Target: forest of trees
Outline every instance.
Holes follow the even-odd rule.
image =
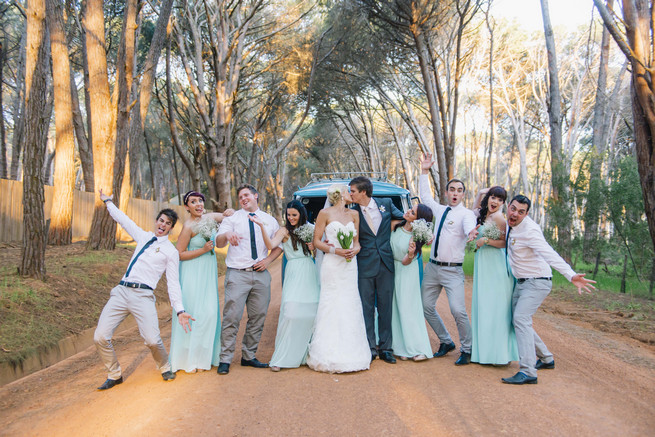
[[[20,274],[45,278],[45,245],[71,243],[72,189],[111,191],[123,207],[129,197],[168,201],[193,188],[205,192],[217,211],[233,205],[233,188],[246,181],[260,190],[260,205],[281,219],[283,203],[317,171],[386,171],[390,180],[416,193],[420,154],[430,152],[438,160],[431,173],[436,194],[455,175],[468,183],[466,205],[470,206],[478,189],[501,184],[512,194],[524,193],[533,200],[533,218],[542,225],[557,250],[574,263],[623,265],[626,259],[637,280],[651,282],[655,276],[655,106],[653,25],[655,17],[649,0],[589,0],[588,24],[575,29],[552,28],[548,0],[530,0],[541,13],[543,31],[528,33],[515,23],[493,16],[492,0],[148,0],[0,0],[0,178],[23,180],[25,233]],[[97,196],[89,248],[114,248],[116,227]],[[45,228],[43,184],[56,186],[49,230]]]

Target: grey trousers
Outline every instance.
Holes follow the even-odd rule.
[[[129,314],[133,315],[137,323],[140,334],[145,341],[145,345],[149,347],[159,370],[163,373],[171,369],[168,359],[168,355],[161,338],[158,323],[158,317],[155,305],[155,297],[152,290],[140,289],[134,289],[119,285],[112,289],[109,300],[101,313],[94,336],[94,341],[101,359],[108,371],[108,378],[114,380],[121,377],[122,371],[111,341],[114,331],[118,326]]]
[[[544,362],[549,363],[553,360],[553,356],[544,343],[534,330],[532,324],[532,318],[535,313],[543,301],[551,291],[553,281],[537,279],[529,279],[520,284],[516,283],[512,297],[513,323],[516,335],[519,357],[519,371],[531,377],[537,377],[536,365],[537,357]]]
[[[246,306],[248,317],[245,334],[242,343],[242,359],[251,360],[255,358],[259,342],[261,337],[270,300],[270,294],[271,275],[267,270],[263,272],[248,272],[227,268],[225,280],[225,297],[221,336],[221,345],[220,362],[230,364],[235,354],[236,339],[244,309]]]
[[[451,313],[455,320],[461,345],[459,350],[464,353],[471,353],[472,331],[465,304],[464,272],[462,266],[454,267],[438,266],[432,263],[427,263],[424,272],[422,287],[422,299],[424,315],[429,324],[437,335],[441,343],[453,343],[451,337],[436,309],[436,302],[443,288],[446,292]]]

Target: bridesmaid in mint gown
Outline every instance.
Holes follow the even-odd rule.
[[[221,326],[218,293],[218,276],[216,255],[213,250],[214,244],[213,238],[224,215],[220,213],[204,213],[204,197],[201,193],[190,191],[184,195],[184,204],[191,217],[185,222],[177,242],[177,248],[180,253],[180,268],[179,277],[184,307],[196,320],[191,323],[191,332],[186,332],[177,324],[172,327],[171,344],[169,358],[173,372],[183,370],[192,374],[200,370],[208,370],[219,364]],[[226,210],[225,216],[231,215],[234,210]]]
[[[433,214],[431,209],[425,205],[418,204],[404,214],[403,220],[392,224],[393,230],[390,241],[394,259],[394,265],[395,273],[394,278],[395,284],[392,307],[392,345],[394,354],[403,360],[410,359],[421,361],[432,357],[432,350],[423,314],[419,270],[419,262],[422,262],[421,251],[423,244],[416,244],[412,238],[412,223],[418,219],[423,219],[430,224],[433,219]]]
[[[272,371],[276,372],[284,368],[296,368],[305,363],[317,310],[319,297],[319,279],[312,255],[314,249],[312,243],[306,243],[300,240],[294,232],[297,228],[307,223],[307,213],[305,208],[299,201],[295,200],[286,205],[286,224],[270,240],[265,232],[263,234],[268,250],[278,247],[281,243],[287,262],[285,267],[281,302],[274,353],[269,364]],[[251,217],[251,220],[261,226],[262,224],[257,217]]]
[[[517,344],[512,321],[512,295],[514,284],[514,279],[506,264],[505,255],[505,236],[506,222],[501,210],[508,195],[503,187],[495,186],[487,190],[480,190],[477,201],[484,195],[479,203],[480,207],[478,219],[479,231],[476,243],[472,300],[472,344],[471,361],[482,364],[505,365],[512,361],[518,360]]]

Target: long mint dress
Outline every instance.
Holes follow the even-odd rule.
[[[271,367],[276,366],[282,368],[295,368],[305,363],[309,345],[312,335],[314,322],[317,310],[319,297],[319,281],[316,267],[312,258],[304,254],[300,243],[295,251],[290,237],[282,245],[287,261],[284,276],[280,312],[275,343],[275,350],[270,362]]]
[[[510,270],[508,274],[505,258],[505,249],[499,249],[485,244],[475,253],[472,301],[472,344],[471,361],[482,364],[489,364],[504,365],[519,359],[515,334],[512,322],[512,297],[514,280]],[[486,224],[480,227],[478,239],[483,237]]]
[[[392,308],[392,321],[393,353],[398,356],[407,357],[413,357],[424,354],[427,358],[432,358],[432,351],[423,313],[419,271],[420,256],[406,266],[401,263],[407,253],[411,234],[401,226],[392,233],[390,241],[394,259],[395,277],[395,283]]]
[[[170,361],[173,373],[181,369],[187,372],[192,372],[199,369],[208,370],[213,366],[218,366],[221,347],[220,340],[221,327],[218,292],[218,276],[216,256],[210,251],[190,260],[180,262],[179,278],[181,287],[183,304],[185,309],[196,321],[191,321],[191,332],[186,333],[173,314],[170,354]],[[191,251],[203,247],[207,241],[198,233],[190,239],[187,250]]]

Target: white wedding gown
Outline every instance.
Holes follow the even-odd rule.
[[[323,259],[320,274],[320,295],[313,336],[309,349],[307,364],[312,370],[334,373],[352,372],[369,369],[371,358],[371,352],[368,344],[358,286],[357,258],[348,263],[344,257],[327,253]],[[332,242],[337,242],[337,232],[341,229],[355,232],[354,223],[350,221],[346,226],[334,220],[327,225],[325,230],[326,238]]]

